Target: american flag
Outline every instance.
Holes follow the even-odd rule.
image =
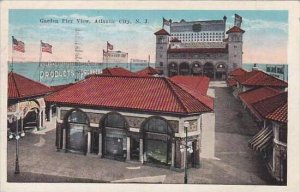
[[[47,43],[45,43],[41,41],[41,46],[42,52],[47,52],[52,54],[52,45],[51,45]]]
[[[14,37],[15,36],[12,36],[13,46],[13,50],[14,50],[24,53],[25,51],[25,46],[24,42],[16,40]]]
[[[113,50],[113,45],[108,42],[107,43],[107,49],[109,50]]]

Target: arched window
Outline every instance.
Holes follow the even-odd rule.
[[[121,115],[117,114],[108,114],[106,119],[105,120],[105,126],[108,127],[121,128],[125,127],[125,123],[124,119]]]
[[[125,120],[122,115],[121,115],[117,113],[108,113],[104,120],[103,148],[104,156],[120,160],[125,160],[127,152],[127,136],[125,127],[126,125]]]
[[[73,110],[69,115],[67,119],[67,149],[72,152],[76,152],[85,153],[86,151],[86,139],[88,124],[88,119],[85,113],[77,110]]]
[[[172,130],[170,126],[168,124],[166,120],[156,117],[155,117],[148,120],[147,121],[143,126],[143,138],[145,143],[144,147],[145,157],[144,161],[147,162],[151,163],[167,165],[171,165],[171,142]]]
[[[165,120],[157,118],[153,118],[149,120],[144,126],[144,131],[147,132],[162,133],[167,134],[171,133],[171,128],[170,128]]]

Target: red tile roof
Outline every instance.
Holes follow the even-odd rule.
[[[170,78],[171,80],[172,81],[180,86],[182,85],[192,90],[195,90],[200,92],[201,94],[206,95],[207,93],[208,88],[210,79],[208,77],[204,76],[184,76],[178,75]]]
[[[262,119],[261,115],[253,108],[253,104],[262,100],[272,97],[281,93],[281,91],[267,87],[262,87],[254,90],[250,90],[239,94],[239,97],[241,100],[247,107],[257,118],[257,119],[261,121]]]
[[[92,75],[87,78],[79,82],[60,91],[48,96],[45,98],[47,102],[57,103],[67,105],[77,105],[89,107],[99,107],[111,109],[132,110],[152,112],[185,114],[209,112],[213,110],[211,103],[212,99],[206,96],[196,97],[196,93],[192,94],[188,92],[167,78],[157,77],[126,77],[114,76]]]
[[[128,70],[121,67],[116,67],[114,68],[106,68],[102,70],[102,74],[105,75],[121,76],[136,76],[138,75]]]
[[[228,53],[228,47],[224,48],[172,48],[174,49],[170,48],[168,49],[168,53]]]
[[[231,33],[238,33],[236,32],[240,33],[244,33],[245,31],[240,28],[236,26],[235,26],[231,28],[226,32],[226,34]]]
[[[234,70],[229,73],[229,76],[238,76],[243,75],[247,73],[247,71],[241,68],[238,68]]]
[[[229,78],[228,80],[227,78],[227,83],[229,87],[232,87],[237,85],[237,81],[233,78]]]
[[[263,100],[257,102],[253,104],[253,108],[264,118],[267,118],[268,115],[274,112],[279,108],[282,108],[284,104],[285,106],[287,103],[287,92],[282,92],[284,93],[281,93],[272,97],[267,98]],[[279,117],[284,119],[288,117],[286,117]],[[273,116],[271,117],[275,117],[275,116]],[[276,117],[277,118],[277,115]]]
[[[245,86],[262,86],[279,87],[287,87],[288,85],[288,83],[284,81],[270,75],[262,71],[258,70],[255,70],[248,72],[243,75],[237,76],[235,78],[239,83]]]
[[[39,82],[34,81],[28,78],[13,72],[8,73],[8,99],[21,99],[38,96],[44,95],[50,92],[51,92],[51,88]]]
[[[170,37],[170,35],[165,29],[161,29],[153,34],[158,35],[169,35]]]
[[[199,99],[206,104],[209,108],[213,109],[214,107],[214,101],[212,97],[207,96],[207,91],[209,83],[209,78],[207,77],[199,77],[179,76],[175,76],[171,78],[171,82],[172,81],[179,86],[184,90],[194,96],[194,97]]]
[[[155,69],[151,67],[146,67],[146,68],[136,72],[136,74],[140,75],[141,76],[150,76],[155,75],[160,73]]]
[[[60,91],[61,90],[74,84],[72,83],[68,83],[70,84],[66,84],[53,86],[50,87],[52,92]]]
[[[285,104],[279,107],[274,111],[270,113],[266,116],[266,118],[273,121],[277,121],[283,123],[287,123],[288,110],[288,106],[286,102]]]

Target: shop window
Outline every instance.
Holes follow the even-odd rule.
[[[87,124],[88,122],[88,121],[85,114],[83,112],[79,111],[73,111],[69,116],[68,118],[68,122],[74,123]]]
[[[125,122],[122,116],[118,114],[109,114],[106,119],[105,122],[106,120],[105,124],[107,127],[111,127],[122,128],[125,126]]]
[[[81,153],[85,152],[86,148],[86,136],[87,132],[86,130],[88,126],[88,120],[86,114],[80,111],[73,111],[69,116],[67,120],[67,148],[69,151],[76,152],[81,152]]]
[[[153,118],[155,119],[150,119],[147,123],[144,128],[145,131],[149,132],[164,133],[168,133],[168,129],[169,129],[166,121],[162,120],[163,119]]]

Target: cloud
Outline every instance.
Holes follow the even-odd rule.
[[[243,16],[242,28],[245,30],[249,31],[256,30],[254,31],[265,30],[278,30],[282,31],[286,33],[288,32],[288,23],[276,21],[271,21],[259,19],[252,19],[244,18]],[[231,22],[226,23],[232,26],[233,26],[233,20],[232,22]]]

